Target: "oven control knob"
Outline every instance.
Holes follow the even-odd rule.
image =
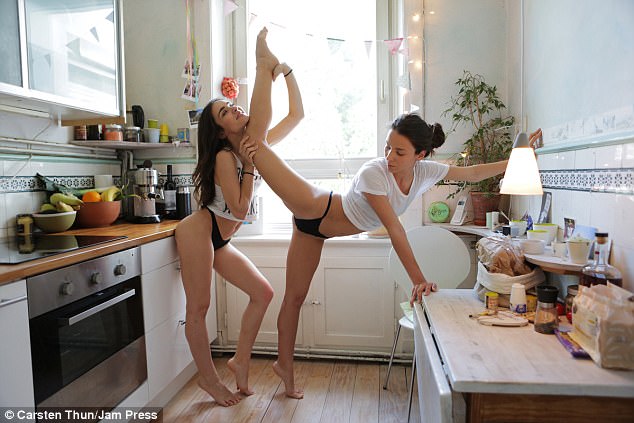
[[[117,265],[116,265],[114,269],[114,275],[116,276],[120,276],[125,275],[126,271],[126,269],[125,265],[121,264]]]
[[[103,281],[103,277],[101,273],[100,272],[96,272],[92,274],[90,278],[90,282],[95,285],[101,284]]]
[[[68,282],[63,284],[62,284],[60,288],[60,293],[63,295],[69,296],[73,295],[74,290],[74,286],[72,283]]]

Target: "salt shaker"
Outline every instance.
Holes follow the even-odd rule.
[[[537,286],[537,294],[538,300],[534,323],[534,328],[536,332],[547,334],[552,334],[558,327],[558,315],[556,305],[558,293],[558,289],[553,286]]]
[[[512,312],[519,313],[526,313],[527,309],[527,305],[525,289],[524,285],[517,283],[513,283],[511,289],[510,302],[509,300],[510,305],[509,307]]]

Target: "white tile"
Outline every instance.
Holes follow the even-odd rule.
[[[563,226],[564,218],[569,217],[573,217],[569,215],[570,211],[570,200],[572,191],[564,190],[552,190],[553,198],[552,196],[551,211],[551,222]]]
[[[595,149],[595,169],[614,168],[620,168],[622,163],[623,149],[623,145],[614,145],[612,146],[608,146],[600,147]]]
[[[623,287],[631,292],[634,292],[634,248],[630,248],[613,243],[613,245],[610,260],[610,264],[616,267],[621,272],[623,279]]]
[[[615,230],[612,231],[611,238],[616,242],[626,247],[634,249],[634,196],[630,195],[616,195],[614,205],[615,203]],[[631,259],[634,260],[634,255]]]
[[[15,176],[31,176],[35,174],[33,170],[32,164],[27,160],[21,160],[17,161],[13,160],[8,160],[3,162],[4,176],[12,177]]]
[[[575,169],[595,169],[595,154],[594,149],[584,149],[575,151]]]
[[[622,167],[625,168],[634,168],[634,143],[631,143],[623,145],[623,152]]]
[[[554,170],[558,169],[557,154],[555,153],[551,153],[549,154],[539,154],[537,157],[538,168],[541,170]]]
[[[584,225],[590,225],[590,207],[588,206],[591,200],[591,192],[573,191],[569,191],[570,195],[569,200],[564,211],[566,217],[574,218],[577,223]]]
[[[575,169],[575,151],[566,151],[557,153],[557,169]]]
[[[0,229],[6,229],[9,225],[8,218],[7,220],[6,205],[6,198],[8,194],[0,194]]]
[[[41,197],[41,193],[23,192],[11,193],[6,194],[6,219],[10,232],[15,226],[15,217],[17,214],[28,213],[32,213],[39,209],[40,204],[39,200]]]
[[[590,210],[590,216],[589,225],[595,227],[600,231],[607,232],[611,234],[615,232],[616,226],[615,220],[616,214],[616,200],[617,194],[611,193],[591,193],[589,206]]]

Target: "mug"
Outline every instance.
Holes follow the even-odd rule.
[[[574,263],[579,264],[585,264],[587,263],[591,245],[591,241],[587,240],[583,241],[572,241],[568,240],[567,243],[569,260]]]
[[[553,255],[560,258],[565,258],[567,255],[567,245],[565,242],[561,242],[553,241],[552,244]]]

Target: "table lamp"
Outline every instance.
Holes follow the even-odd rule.
[[[533,148],[529,144],[529,138],[526,133],[520,132],[516,137],[501,185],[500,194],[525,195],[542,195],[543,191],[538,168]]]

